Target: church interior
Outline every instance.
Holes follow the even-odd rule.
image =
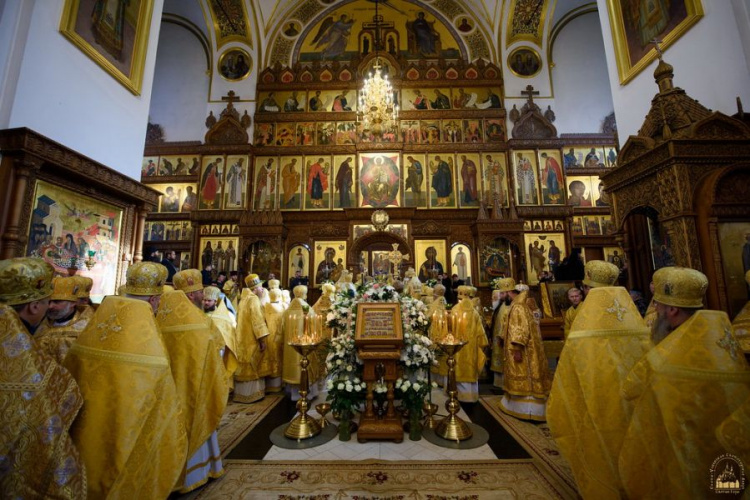
[[[245,320],[256,337],[248,344],[224,334],[223,367],[238,363],[229,401],[214,423],[217,457],[223,473],[206,472],[209,481],[163,491],[193,498],[375,498],[642,497],[649,493],[627,482],[647,473],[626,463],[633,424],[622,423],[616,452],[607,440],[579,455],[591,418],[570,409],[573,424],[561,417],[561,405],[591,407],[585,382],[556,376],[574,369],[571,359],[622,359],[581,344],[599,315],[615,314],[625,330],[643,333],[657,304],[725,313],[680,321],[728,325],[719,345],[738,366],[726,397],[730,423],[716,429],[736,438],[719,449],[750,468],[750,365],[750,308],[750,117],[742,108],[750,104],[750,4],[743,0],[69,0],[0,2],[0,259],[42,258],[59,277],[86,276],[93,309],[119,295],[161,296],[132,291],[142,262],[168,263],[168,283],[195,303],[193,281],[220,289],[212,307],[224,304],[237,332]],[[292,393],[266,382],[259,401],[237,400],[251,378],[240,378],[247,344],[266,352],[255,317],[249,320],[255,290],[273,284],[304,305],[304,313],[281,311],[263,327],[284,337],[291,319],[328,336],[329,361],[336,359],[335,331],[351,332],[363,383],[359,442],[340,440],[341,412],[325,403],[337,375],[321,350],[307,354],[290,350],[296,373]],[[475,328],[484,333],[450,356],[457,367],[423,370],[436,385],[424,395],[425,436],[412,442],[408,429],[423,425],[405,412],[394,437],[383,431],[395,405],[393,382],[411,369],[376,355],[412,342],[419,327],[437,346],[436,324],[445,335]],[[529,406],[552,395],[558,407],[539,418],[503,407],[516,353],[504,353],[494,331],[500,304],[510,292],[528,303],[547,386],[527,393]],[[401,343],[392,345],[364,325],[368,312],[345,294],[389,302],[375,292],[394,288],[424,305],[401,302],[401,309],[430,317],[430,324],[395,316]],[[717,457],[667,470],[672,494],[709,495],[692,484],[677,485],[686,474],[703,474],[707,480],[733,466]],[[309,440],[284,438],[285,424],[308,410],[319,434]],[[461,418],[470,437],[446,439],[444,429],[427,423],[434,418]],[[611,291],[614,306],[589,312],[613,287],[624,287],[627,306]],[[700,289],[699,305],[680,304],[680,283]],[[742,492],[744,472],[737,488],[728,472],[712,488]],[[8,285],[0,268],[0,302],[16,307],[26,299],[4,299]],[[435,317],[433,293],[442,284],[447,307]],[[461,362],[477,365],[470,389]],[[701,274],[664,278],[674,269],[688,268]],[[579,308],[569,293],[578,286],[586,297]],[[703,366],[695,352],[687,379]],[[75,375],[90,365],[64,362]],[[320,303],[329,305],[312,320],[308,313]],[[378,425],[368,427],[375,399]],[[564,394],[581,385],[581,400]],[[189,484],[194,465],[178,479]],[[156,327],[168,321],[156,312]]]

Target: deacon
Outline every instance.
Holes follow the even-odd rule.
[[[218,287],[210,286],[203,289],[203,311],[212,321],[217,330],[221,333],[224,347],[222,357],[225,369],[225,380],[228,388],[232,389],[234,384],[233,380],[234,374],[237,368],[237,358],[235,352],[236,347],[235,342],[236,320],[231,314],[221,299],[221,293]]]
[[[179,290],[163,294],[156,318],[169,356],[171,370],[183,412],[183,417],[188,441],[187,460],[182,474],[175,489],[184,494],[194,490],[212,478],[221,477],[224,473],[216,430],[227,403],[227,387],[225,381],[225,369],[219,352],[224,346],[223,338],[217,333],[211,319],[206,317],[202,310],[193,306],[184,292]],[[182,287],[192,282],[201,287],[198,295],[203,296],[202,281],[200,271],[193,269],[174,274],[173,281],[176,287]]]
[[[259,371],[266,346],[266,338],[269,334],[260,301],[260,295],[264,292],[263,283],[256,274],[250,274],[244,279],[247,288],[243,289],[239,305],[235,343],[238,362],[238,369],[235,375],[234,401],[241,403],[253,403],[262,399],[265,395],[265,374]]]
[[[750,396],[750,370],[735,338],[726,312],[701,310],[708,283],[706,276],[692,268],[666,267],[656,271],[653,276],[657,317],[652,330],[656,346],[636,364],[623,386],[622,395],[634,410],[623,443],[619,459],[619,471],[626,495],[631,498],[702,498],[708,496],[710,474],[713,461],[727,451],[716,436],[716,428],[736,411]]]
[[[37,331],[35,338],[40,348],[47,354],[53,357],[58,363],[62,363],[70,348],[87,325],[93,315],[94,309],[88,306],[78,309],[79,291],[85,287],[76,275],[68,277],[58,277],[53,280],[54,289],[50,299],[50,303],[44,320]]]
[[[447,304],[445,297],[446,288],[441,284],[437,283],[433,289],[433,299],[429,305],[426,315],[431,321],[429,336],[433,342],[441,340],[433,330],[435,323],[435,314],[444,314],[446,310]],[[446,386],[447,368],[446,359],[444,355],[438,354],[437,363],[430,368],[435,381],[440,386]]]
[[[112,296],[104,300],[66,357],[65,366],[81,385],[85,409],[70,430],[86,465],[89,498],[167,498],[177,484],[187,458],[187,437],[185,431],[184,416],[170,368],[170,360],[155,321],[152,305],[161,295],[168,271],[161,264],[150,262],[138,262],[129,267],[124,291],[130,297],[146,297],[141,300]]]
[[[545,421],[546,400],[549,393],[551,383],[546,356],[543,347],[540,328],[528,303],[528,286],[518,283],[514,289],[508,292],[511,302],[507,324],[503,333],[503,386],[504,394],[500,404],[500,409],[509,415],[528,420]]]
[[[459,401],[473,403],[479,401],[479,393],[478,380],[486,361],[486,356],[483,348],[488,345],[487,337],[482,322],[482,318],[471,297],[471,286],[462,285],[457,288],[459,301],[452,310],[452,315],[457,316],[455,336],[460,339],[468,342],[455,356],[456,360],[455,373]]]
[[[584,498],[615,499],[624,497],[618,473],[618,459],[622,442],[630,417],[630,407],[618,396],[628,374],[637,361],[651,348],[650,334],[628,292],[624,287],[598,287],[590,290],[585,302],[580,305],[569,335],[566,340],[554,378],[547,408],[547,419],[552,435],[573,471],[579,491]],[[619,272],[617,268],[613,271],[607,266],[597,266],[592,272],[592,278],[599,282],[615,281]]]
[[[565,311],[564,320],[564,339],[567,339],[572,325],[578,312],[579,308],[583,300],[583,294],[577,287],[573,287],[567,290],[567,296],[571,306]]]
[[[509,292],[513,290],[516,285],[514,278],[502,278],[497,281],[497,287],[493,292],[493,306],[494,310],[491,322],[490,328],[492,339],[491,364],[490,368],[493,373],[494,371],[493,388],[502,389],[503,371],[502,365],[503,357],[503,332],[506,330],[511,301]]]
[[[75,381],[71,374],[42,352],[29,334],[29,328],[35,329],[44,318],[52,291],[53,266],[38,258],[18,258],[0,261],[0,374],[0,464],[0,491],[4,498],[42,498],[73,499],[86,498],[86,473],[83,460],[69,433],[70,427],[83,404],[83,398]]]
[[[283,341],[282,320],[283,314],[286,308],[283,303],[281,290],[278,286],[274,287],[269,285],[269,294],[270,302],[264,306],[264,315],[269,334],[266,340],[267,347],[261,363],[261,372],[266,373],[265,382],[265,391],[268,393],[277,393],[281,391],[282,387],[282,373]]]
[[[288,344],[297,341],[304,333],[305,316],[310,307],[306,301],[307,293],[307,286],[299,285],[293,288],[294,297],[288,309],[283,313],[282,328],[284,336],[283,365],[282,378],[287,387],[287,391],[291,394],[292,401],[299,400],[299,386],[301,378],[300,355]],[[309,356],[308,378],[309,384],[308,398],[315,398],[318,393],[319,365],[316,352]]]

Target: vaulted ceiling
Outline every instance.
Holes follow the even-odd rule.
[[[304,23],[317,23],[323,13],[337,7],[340,13],[351,0],[165,0],[163,17],[165,21],[181,24],[201,38],[207,52],[214,55],[226,44],[243,45],[255,52],[261,68],[273,63],[272,54],[274,41],[279,35],[281,28],[293,19],[303,21],[300,31],[308,27]],[[389,0],[392,2],[406,1],[434,12],[444,13],[447,20],[456,15],[467,16],[489,45],[489,58],[495,62],[501,58],[502,47],[507,47],[519,40],[537,45],[540,52],[546,52],[555,37],[554,33],[578,15],[596,10],[596,2],[583,0],[432,0],[425,2],[413,0]],[[380,0],[381,12],[388,12],[388,0]]]

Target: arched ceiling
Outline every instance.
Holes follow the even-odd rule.
[[[274,43],[290,19],[299,18],[301,12],[305,14],[300,31],[313,29],[305,23],[320,23],[323,12],[335,10],[338,5],[345,6],[349,0],[165,0],[164,14],[185,21],[198,27],[210,42],[214,53],[227,43],[247,45],[255,53],[261,67],[269,65],[273,61]],[[489,43],[489,58],[496,63],[501,58],[503,48],[521,41],[538,45],[540,49],[545,50],[543,43],[547,42],[547,36],[557,24],[561,28],[578,10],[596,8],[596,1],[586,0],[439,0],[412,2],[436,13],[450,23],[457,15],[466,16]],[[538,36],[528,34],[536,30]],[[405,0],[389,0],[393,3]]]

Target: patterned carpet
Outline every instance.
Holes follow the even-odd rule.
[[[576,485],[572,471],[551,436],[548,425],[544,423],[533,423],[517,419],[502,412],[498,406],[502,396],[481,396],[480,401],[484,406],[500,423],[529,453],[532,457],[536,458],[556,476],[574,491],[578,491]]]
[[[571,471],[549,434],[548,425],[525,422],[505,415],[498,408],[500,396],[481,396],[480,401],[489,412],[531,455],[531,459],[441,461],[419,461],[418,454],[413,461],[366,460],[360,461],[322,461],[224,460],[225,476],[182,498],[186,500],[203,499],[346,500],[482,500],[512,498],[578,498],[577,492]],[[221,421],[218,433],[223,458],[282,400],[282,396],[268,396],[262,401],[252,405],[230,403]]]
[[[223,458],[283,399],[281,395],[268,395],[262,400],[256,403],[248,404],[229,402],[219,424],[218,433],[218,439]]]
[[[296,462],[229,460],[225,462],[226,474],[221,480],[212,482],[198,493],[197,498],[208,499],[293,500],[471,500],[571,498],[570,494],[548,478],[532,459],[464,462],[387,462],[371,460],[358,462],[324,462],[314,461]]]

